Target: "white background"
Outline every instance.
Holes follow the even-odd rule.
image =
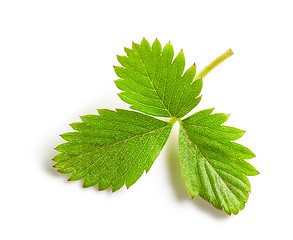
[[[268,237],[280,239],[292,239],[293,160],[292,155],[292,84],[293,80],[292,65],[293,47],[292,26],[293,18],[291,1],[207,1],[151,1],[73,1],[56,0],[46,1],[24,1],[2,0],[0,4],[0,113],[1,117],[0,238],[5,240],[16,239],[264,239]],[[157,37],[164,46],[170,39],[177,53],[183,47],[187,68],[196,62],[198,71],[220,54],[231,47],[235,54],[218,67],[204,79],[203,100],[195,110],[215,107],[215,112],[232,113],[227,124],[246,130],[245,136],[239,141],[254,151],[257,157],[250,161],[262,174],[251,178],[252,192],[244,210],[235,216],[229,216],[199,198],[191,200],[186,190],[181,176],[177,150],[176,127],[172,130],[172,136],[149,172],[145,174],[128,190],[124,187],[116,193],[107,190],[100,192],[95,187],[84,189],[81,181],[67,183],[68,176],[57,173],[51,160],[57,153],[54,149],[62,140],[58,135],[71,130],[68,124],[79,120],[78,116],[96,113],[96,108],[128,108],[127,104],[122,102],[117,95],[118,90],[113,83],[116,78],[112,65],[118,65],[116,54],[123,55],[123,46],[130,47],[132,41],[139,42],[145,36],[151,43]]]

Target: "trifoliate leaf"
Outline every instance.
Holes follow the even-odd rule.
[[[221,125],[228,119],[229,115],[220,113],[212,114],[213,109],[208,109],[200,111],[181,121],[180,122],[179,145],[180,160],[182,168],[182,174],[185,179],[187,188],[192,198],[198,195],[209,202],[218,209],[222,209],[228,214],[236,214],[243,209],[248,199],[249,193],[251,189],[249,181],[245,175],[252,176],[258,174],[258,171],[244,159],[250,159],[256,156],[249,149],[239,144],[231,141],[239,139],[245,132],[236,128]]]
[[[135,183],[144,171],[148,172],[154,161],[160,153],[167,140],[173,124],[136,112],[119,109],[115,111],[103,109],[99,111],[99,115],[88,115],[81,117],[82,122],[70,124],[76,132],[72,132],[61,135],[67,142],[60,145],[56,148],[60,153],[53,159],[56,163],[55,166],[62,173],[72,173],[69,179],[73,181],[85,178],[83,187],[89,187],[98,184],[100,191],[111,186],[113,191],[120,189],[124,184],[128,187]]]
[[[226,59],[233,55],[231,48],[213,61],[195,76],[196,68],[194,63],[184,74],[185,58],[182,50],[174,59],[174,51],[170,42],[162,49],[160,42],[156,39],[151,47],[147,40],[143,39],[140,44],[132,43],[132,49],[125,48],[126,56],[118,56],[118,61],[122,66],[114,68],[116,73],[121,78],[116,81],[117,87],[122,91],[119,95],[121,99],[130,104],[132,109],[137,110],[143,113],[124,110],[111,111],[104,109],[99,111],[99,115],[88,115],[81,117],[82,122],[71,124],[72,128],[77,131],[61,135],[67,142],[60,145],[56,148],[60,153],[53,160],[57,163],[53,165],[62,173],[71,173],[69,180],[78,180],[84,178],[84,187],[88,187],[98,184],[100,191],[111,186],[113,191],[120,189],[124,184],[128,187],[135,183],[144,171],[148,172],[167,140],[174,122],[179,121],[180,125],[179,140],[179,149],[182,172],[185,179],[187,188],[192,198],[198,195],[213,204],[216,208],[224,210],[228,214],[236,214],[245,207],[250,189],[250,184],[246,176],[258,175],[257,170],[245,160],[255,157],[253,153],[245,147],[234,142],[243,135],[244,131],[235,128],[222,125],[230,116],[226,114],[212,114],[213,109],[209,109],[198,112],[183,120],[180,119],[191,111],[201,100],[202,79],[213,69]],[[161,117],[167,117],[172,118],[169,122],[160,120],[145,114]]]
[[[160,42],[156,39],[151,47],[147,40],[143,39],[140,44],[132,43],[132,49],[125,48],[126,56],[117,56],[118,60],[122,67],[115,67],[116,74],[121,78],[115,82],[117,87],[124,92],[119,93],[120,98],[127,103],[131,104],[131,108],[153,116],[181,118],[193,109],[200,101],[201,97],[197,97],[202,89],[202,78],[194,79],[196,72],[195,63],[183,74],[185,66],[185,56],[181,50],[173,61],[174,51],[170,42],[162,49]]]

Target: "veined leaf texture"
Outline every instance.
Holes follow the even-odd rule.
[[[216,59],[197,75],[195,63],[184,72],[185,66],[185,58],[182,50],[175,57],[173,47],[169,41],[163,48],[157,38],[151,46],[147,40],[143,39],[140,44],[132,43],[132,48],[125,48],[126,56],[117,56],[120,66],[113,67],[119,79],[115,81],[116,85],[121,91],[119,95],[122,100],[129,104],[134,111],[119,109],[115,111],[103,109],[96,115],[88,115],[81,117],[82,122],[70,124],[75,131],[60,135],[66,142],[57,146],[56,150],[61,152],[54,157],[55,165],[59,172],[71,174],[69,181],[84,179],[84,187],[98,185],[100,190],[111,187],[114,192],[124,186],[129,187],[134,184],[145,171],[149,171],[153,163],[162,150],[169,137],[173,125],[177,120],[180,124],[179,137],[179,151],[182,175],[185,180],[187,189],[192,198],[199,196],[209,202],[218,209],[223,210],[228,214],[236,214],[245,207],[251,188],[250,183],[247,177],[257,175],[258,171],[245,160],[256,157],[253,152],[235,141],[243,136],[244,131],[236,128],[223,125],[228,119],[229,115],[220,113],[212,113],[213,109],[203,110],[184,118],[182,118],[198,105],[201,99],[200,93],[203,85],[203,78],[211,70],[233,54],[231,49]],[[171,118],[169,121],[161,120],[155,117]]]

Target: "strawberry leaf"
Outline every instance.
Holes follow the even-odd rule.
[[[160,42],[156,39],[151,47],[146,39],[143,39],[140,45],[135,43],[132,44],[132,49],[125,48],[126,56],[118,56],[117,59],[123,67],[115,67],[115,72],[121,79],[115,81],[117,87],[124,92],[119,93],[120,98],[127,103],[131,104],[131,108],[153,116],[181,118],[193,109],[200,101],[202,97],[197,97],[201,91],[202,87],[202,78],[194,79],[196,72],[195,63],[183,74],[185,66],[185,56],[181,50],[173,61],[174,51],[170,42],[162,49]]]
[[[251,165],[244,160],[256,157],[249,149],[239,144],[231,141],[239,139],[245,132],[236,128],[221,125],[228,119],[229,115],[225,114],[211,114],[214,109],[208,109],[196,113],[181,121],[180,125],[179,142],[179,150],[182,169],[182,173],[185,179],[187,188],[192,198],[198,195],[209,202],[217,208],[223,210],[228,214],[236,214],[243,209],[248,199],[248,195],[251,190],[249,181],[246,175],[254,176],[258,174],[257,170]]]
[[[159,41],[155,40],[151,46],[147,40],[143,39],[140,44],[133,43],[131,49],[125,48],[126,56],[118,56],[117,59],[122,66],[114,67],[116,74],[121,78],[115,81],[117,87],[122,91],[119,95],[121,99],[130,104],[132,109],[137,110],[143,113],[119,109],[115,111],[104,109],[99,111],[99,115],[88,115],[81,117],[82,122],[71,124],[72,128],[77,131],[60,135],[68,142],[58,145],[56,150],[60,152],[54,159],[59,172],[71,174],[69,180],[78,180],[84,178],[84,187],[89,187],[98,184],[100,190],[112,187],[113,192],[119,189],[124,185],[130,186],[136,182],[144,171],[148,172],[153,163],[160,153],[168,138],[173,125],[177,120],[180,124],[179,141],[179,149],[182,174],[186,182],[187,189],[192,198],[198,195],[209,202],[217,208],[223,210],[228,214],[236,214],[243,209],[247,201],[251,188],[247,176],[257,175],[258,171],[245,160],[256,157],[250,150],[234,141],[242,137],[244,130],[222,125],[230,115],[217,113],[212,115],[213,109],[209,109],[197,112],[183,120],[180,119],[191,111],[201,100],[200,94],[203,83],[202,79],[213,69],[233,54],[232,49],[228,50],[205,67],[197,76],[195,63],[184,73],[185,59],[182,49],[174,59],[174,51],[170,42],[165,45],[163,50]],[[157,119],[151,116],[173,118],[168,122]]]
[[[81,117],[83,122],[70,124],[76,132],[72,132],[61,135],[68,142],[61,144],[56,148],[60,153],[52,160],[56,161],[55,167],[62,173],[71,173],[69,180],[77,180],[85,178],[83,186],[88,187],[98,184],[100,191],[111,186],[113,191],[120,189],[125,184],[128,188],[137,181],[144,171],[149,171],[154,161],[159,155],[169,136],[172,127],[171,123],[165,122],[143,114],[136,112],[119,109],[116,111],[112,111],[105,109],[99,110],[99,115],[88,115]]]

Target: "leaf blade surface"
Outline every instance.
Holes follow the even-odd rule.
[[[180,160],[182,168],[182,174],[185,180],[188,191],[192,198],[198,195],[209,202],[215,207],[224,211],[228,214],[238,214],[239,210],[243,209],[248,199],[249,194],[251,190],[249,181],[246,176],[252,176],[258,174],[257,170],[245,160],[256,156],[247,148],[232,141],[238,139],[243,135],[244,131],[234,128],[221,125],[227,120],[229,115],[223,114],[211,114],[214,109],[208,109],[196,113],[181,121],[180,125],[179,140],[179,148]]]
[[[198,96],[202,88],[202,79],[193,80],[197,71],[194,63],[184,74],[185,62],[183,51],[180,51],[173,61],[174,51],[171,43],[167,43],[163,49],[159,41],[155,40],[151,47],[145,38],[140,44],[132,43],[132,49],[125,48],[126,56],[116,56],[122,67],[115,67],[115,73],[121,78],[115,81],[117,87],[122,91],[119,95],[122,100],[131,105],[132,109],[137,110],[150,115],[161,117],[170,117],[181,118],[194,108],[200,101],[201,97]]]
[[[56,150],[60,152],[53,160],[56,162],[55,166],[61,173],[71,173],[69,180],[78,180],[84,178],[84,187],[89,187],[98,184],[100,191],[111,186],[113,191],[120,189],[125,184],[128,188],[137,181],[144,171],[149,171],[154,161],[160,153],[167,140],[173,124],[140,113],[126,110],[118,109],[114,111],[103,109],[99,111],[99,115],[88,115],[81,117],[82,122],[71,124],[72,128],[77,131],[61,135],[67,142],[56,147]]]

